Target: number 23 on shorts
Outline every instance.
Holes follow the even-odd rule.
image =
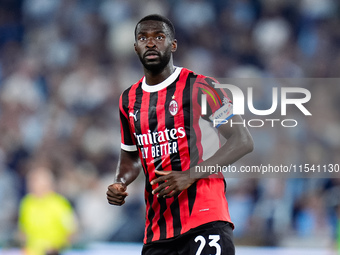
[[[221,255],[221,247],[219,243],[218,242],[220,239],[220,235],[209,235],[209,241],[208,245],[209,247],[213,247],[216,249],[215,254],[217,255]],[[205,247],[207,242],[206,238],[201,235],[198,235],[194,240],[197,244],[199,241],[199,245],[195,255],[201,255],[202,252]]]

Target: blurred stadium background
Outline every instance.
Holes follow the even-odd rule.
[[[133,49],[135,24],[144,14],[159,13],[167,16],[174,22],[179,47],[174,59],[176,65],[188,67],[196,72],[216,77],[233,77],[338,78],[340,70],[340,5],[338,0],[169,0],[164,1],[112,0],[0,0],[0,248],[0,254],[17,254],[22,245],[18,228],[19,202],[27,192],[25,181],[27,171],[31,168],[42,166],[52,169],[56,176],[55,189],[72,203],[78,222],[78,230],[72,240],[72,249],[64,254],[140,254],[144,223],[143,176],[130,187],[127,203],[121,208],[108,205],[105,194],[107,186],[112,182],[120,145],[118,110],[118,99],[121,92],[141,77],[142,69]],[[228,180],[227,194],[232,218],[236,226],[234,233],[239,254],[331,254],[336,251],[340,241],[340,192],[340,179],[261,179],[242,178]],[[263,128],[249,128],[255,140],[255,151],[240,162],[256,164],[260,162],[278,163],[339,163],[340,143],[340,86],[309,85],[314,100],[308,104],[317,120],[304,121],[291,132],[283,133]],[[268,86],[257,87],[260,95],[268,93]],[[267,99],[260,96],[259,105]]]

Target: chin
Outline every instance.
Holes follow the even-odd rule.
[[[158,73],[162,71],[164,69],[165,65],[157,64],[148,64],[144,65],[145,68],[150,71],[154,73]]]

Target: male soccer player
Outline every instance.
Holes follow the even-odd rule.
[[[235,254],[232,238],[232,225],[225,196],[226,185],[222,174],[216,175],[201,174],[190,177],[190,171],[194,172],[197,165],[201,167],[215,165],[227,166],[251,151],[253,147],[253,141],[247,129],[241,125],[220,125],[217,129],[212,122],[216,116],[222,119],[233,118],[233,121],[242,122],[241,116],[231,115],[231,103],[227,96],[215,89],[213,79],[173,65],[173,52],[177,50],[174,28],[169,19],[159,15],[148,15],[138,22],[135,29],[135,50],[144,68],[145,76],[122,93],[120,100],[121,140],[121,153],[114,183],[108,187],[107,196],[109,203],[115,205],[123,205],[127,195],[127,186],[136,179],[141,169],[144,169],[145,179],[146,222],[144,242],[142,254],[147,255],[165,254],[169,255],[182,254]],[[203,103],[202,94],[206,95],[206,114],[200,114]],[[218,138],[220,133],[228,140],[222,145]]]

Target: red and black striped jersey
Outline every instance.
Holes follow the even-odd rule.
[[[145,184],[146,219],[144,243],[167,239],[184,233],[193,228],[206,223],[218,220],[231,222],[227,202],[225,196],[225,182],[221,173],[219,178],[205,178],[199,180],[178,195],[171,198],[164,199],[152,194],[152,190],[157,187],[152,187],[150,183],[156,176],[154,170],[175,171],[185,171],[213,155],[221,146],[218,129],[214,128],[209,118],[223,106],[222,98],[230,103],[228,97],[220,92],[215,90],[213,84],[215,80],[205,76],[196,74],[188,69],[176,67],[174,73],[158,85],[147,85],[144,77],[121,94],[120,101],[121,149],[128,151],[138,151],[146,179]],[[206,114],[202,116],[202,94],[206,95]]]

